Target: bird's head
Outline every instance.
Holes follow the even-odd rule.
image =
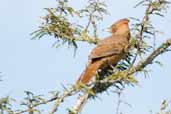
[[[129,25],[128,27],[129,20],[127,19],[121,19],[119,20],[112,25],[109,27],[111,28],[109,28],[111,33],[116,35],[117,34],[122,34],[130,32],[129,31]]]

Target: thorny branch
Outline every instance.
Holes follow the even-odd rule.
[[[145,39],[148,38],[152,39],[155,34],[155,29],[151,23],[150,16],[155,15],[164,16],[163,13],[167,9],[169,2],[166,0],[144,0],[140,2],[134,7],[138,7],[139,5],[146,6],[145,16],[140,20],[135,18],[134,20],[137,20],[137,23],[135,24],[132,36],[133,36],[132,40],[130,43],[131,49],[128,50],[131,54],[127,56],[127,60],[118,65],[119,70],[101,80],[97,80],[93,82],[90,86],[84,85],[85,86],[74,85],[70,88],[63,91],[65,92],[58,93],[53,95],[53,97],[47,100],[44,99],[39,96],[35,96],[31,93],[27,92],[27,96],[24,103],[21,104],[27,107],[26,109],[13,111],[11,108],[11,104],[9,104],[9,98],[0,99],[0,113],[5,114],[3,113],[14,114],[20,114],[28,112],[29,114],[40,113],[42,112],[37,109],[37,106],[50,103],[50,102],[54,102],[54,103],[49,112],[49,114],[54,114],[58,109],[60,105],[65,99],[65,98],[74,95],[74,94],[83,90],[83,96],[80,96],[77,101],[73,108],[69,110],[69,114],[78,114],[81,110],[86,101],[93,96],[93,98],[96,94],[107,90],[109,87],[114,86],[116,87],[116,83],[120,83],[121,85],[130,84],[135,84],[138,82],[134,79],[134,75],[138,73],[143,71],[146,67],[148,65],[153,63],[155,58],[171,49],[171,39],[168,39],[157,48],[151,51],[150,48],[151,44],[146,42]],[[37,31],[33,32],[33,37],[39,39],[46,35],[53,36],[56,40],[57,43],[67,43],[77,48],[76,41],[81,41],[90,43],[97,44],[98,41],[96,32],[97,30],[97,26],[96,22],[103,20],[103,15],[107,14],[106,6],[104,2],[100,2],[99,0],[88,0],[88,5],[84,8],[80,10],[76,10],[68,5],[68,0],[60,0],[58,3],[57,8],[44,8],[47,12],[46,16],[42,18],[44,20],[42,24]],[[81,17],[80,19],[84,17],[88,20],[85,26],[74,24],[68,19],[75,16]],[[150,53],[145,59],[138,60],[137,57],[140,54],[147,54],[147,52]],[[96,91],[97,88],[92,86],[96,86],[97,82],[99,84],[103,84],[105,88],[98,88],[102,91]],[[91,30],[93,26],[93,37],[90,37],[89,30]],[[164,114],[162,108],[159,114]],[[167,105],[163,102],[163,107]],[[132,47],[137,47],[133,49]]]
[[[161,46],[160,46],[149,55],[144,61],[140,61],[138,65],[135,67],[134,67],[130,70],[128,74],[129,74],[129,75],[134,73],[138,71],[140,71],[144,68],[149,64],[152,64],[153,60],[158,56],[164,53],[165,52],[167,52],[167,50],[171,45],[171,39],[166,40]]]

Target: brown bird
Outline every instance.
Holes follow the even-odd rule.
[[[110,32],[111,30],[112,35],[100,41],[97,45],[91,52],[90,56],[89,57],[89,61],[87,66],[83,73],[82,73],[80,77],[77,81],[77,83],[82,83],[86,84],[89,83],[93,76],[95,76],[98,70],[108,66],[111,65],[115,66],[123,57],[125,53],[125,48],[128,46],[130,35],[128,24],[129,20],[127,19],[122,19],[114,23],[110,28]]]

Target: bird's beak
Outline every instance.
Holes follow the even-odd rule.
[[[106,31],[111,33],[112,32],[111,27],[110,27],[106,29]]]

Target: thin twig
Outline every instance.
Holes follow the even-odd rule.
[[[54,104],[53,105],[53,106],[48,114],[54,114],[57,110],[60,104],[63,102],[64,98],[66,98],[66,97],[71,95],[71,93],[75,91],[75,88],[73,87],[68,90],[64,91],[62,95],[58,97],[60,98],[56,99]]]

